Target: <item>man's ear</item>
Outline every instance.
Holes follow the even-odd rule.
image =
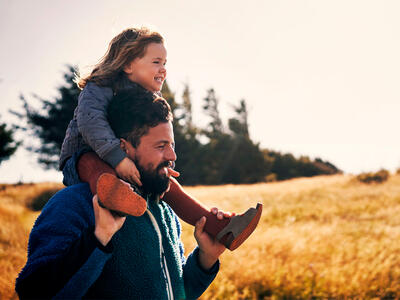
[[[130,152],[128,151],[132,151],[133,147],[128,141],[122,138],[120,138],[120,146],[123,151],[127,154]]]

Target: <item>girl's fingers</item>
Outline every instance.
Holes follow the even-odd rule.
[[[137,169],[134,175],[139,179],[140,182],[140,174],[138,170]]]
[[[137,184],[138,186],[142,186],[142,184],[140,180],[140,177],[135,176],[131,176],[130,178],[130,182],[133,183]]]
[[[135,182],[140,186],[142,186],[142,184],[140,180],[140,176],[136,178]]]
[[[174,177],[179,177],[180,175],[180,173],[170,168],[168,168],[168,175]]]

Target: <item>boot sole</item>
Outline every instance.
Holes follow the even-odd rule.
[[[223,235],[220,239],[219,237],[220,242],[224,244],[228,249],[232,251],[238,248],[253,232],[257,226],[259,222],[262,213],[263,205],[260,203],[258,203],[256,209],[252,208],[247,211],[244,215],[240,216],[236,216],[232,217],[231,222],[223,229],[219,235],[222,233]],[[250,212],[248,217],[251,217],[251,221],[247,225],[242,223],[243,224],[239,224],[233,219],[238,218],[245,216]],[[234,232],[240,232],[236,237]]]
[[[131,215],[137,217],[143,215],[147,208],[147,204],[144,198],[134,192],[132,188],[127,184],[123,183],[120,179],[115,176],[111,174],[105,173],[100,176],[97,182],[97,192],[100,205],[120,215]]]

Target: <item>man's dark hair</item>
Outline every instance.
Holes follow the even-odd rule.
[[[149,92],[140,92],[136,89],[126,89],[117,93],[112,99],[108,109],[108,121],[117,138],[123,138],[130,142],[136,148],[140,142],[140,138],[147,133],[149,129],[158,125],[161,123],[171,122],[173,118],[170,107],[166,100],[160,97],[155,96]]]

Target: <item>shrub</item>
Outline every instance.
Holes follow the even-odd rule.
[[[381,169],[380,171],[373,173],[375,172],[362,173],[357,176],[357,180],[358,180],[361,182],[369,184],[372,183],[381,183],[386,182],[389,177],[389,171],[385,170],[386,169]]]
[[[32,210],[36,211],[40,211],[45,205],[52,196],[60,190],[57,188],[53,188],[51,189],[45,190],[38,195],[34,198],[33,197],[32,201],[29,206]]]
[[[271,173],[266,176],[265,177],[265,182],[273,182],[277,181],[277,175],[275,173]]]

